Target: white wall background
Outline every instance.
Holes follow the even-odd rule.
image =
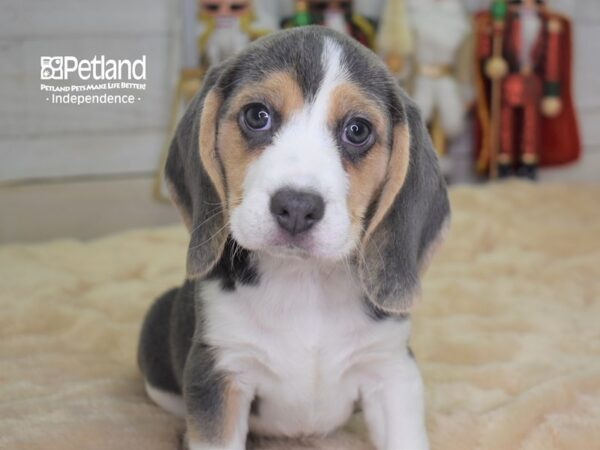
[[[3,0],[0,4],[0,181],[91,175],[148,174],[156,170],[161,149],[165,139],[172,88],[178,69],[177,50],[181,39],[177,29],[179,9],[177,0]],[[146,53],[148,61],[148,87],[142,102],[123,106],[93,105],[78,106],[49,104],[39,89],[39,59],[41,55],[72,55],[89,58],[96,54],[104,54],[112,58],[137,58]],[[581,163],[566,170],[552,171],[543,176],[548,179],[600,180],[600,0],[554,0],[552,4],[573,17],[575,24],[576,60],[575,89],[586,156]],[[477,0],[466,0],[471,4],[488,2]]]
[[[0,10],[0,180],[92,174],[139,173],[155,170],[165,135],[174,74],[177,70],[172,60],[174,46],[179,37],[174,33],[177,2],[172,0],[1,0]],[[40,55],[69,55],[90,58],[95,54],[103,54],[112,58],[138,58],[143,54],[147,55],[147,91],[142,94],[143,101],[132,105],[56,105],[45,101],[46,95],[40,92]]]

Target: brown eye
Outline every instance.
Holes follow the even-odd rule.
[[[353,146],[358,146],[358,147],[366,145],[370,141],[371,135],[371,129],[370,124],[366,121],[362,119],[351,119],[346,125],[343,131],[342,141]]]
[[[255,103],[248,105],[244,108],[242,117],[243,121],[247,128],[253,131],[265,131],[270,129],[272,124],[271,117],[268,109],[265,105],[258,103]]]

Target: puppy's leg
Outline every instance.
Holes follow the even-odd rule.
[[[369,433],[372,442],[377,450],[385,450],[386,448],[387,427],[383,400],[382,389],[378,389],[372,390],[370,389],[362,394],[362,408],[363,414]]]
[[[213,357],[204,345],[195,343],[189,354],[184,373],[184,385],[183,390],[186,409],[186,415],[187,433],[186,438],[188,450],[245,450],[248,430],[248,420],[252,398],[252,394],[243,389],[228,376],[217,372],[214,367]]]
[[[425,426],[423,388],[421,377],[416,362],[407,350],[392,366],[392,370],[388,370],[378,386],[366,391],[363,397],[363,407],[365,418],[373,443],[377,446],[377,450],[428,450],[429,446]]]

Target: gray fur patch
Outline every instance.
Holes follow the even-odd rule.
[[[198,148],[200,119],[202,112],[205,98],[216,82],[224,67],[220,66],[208,72],[201,90],[192,101],[178,126],[170,148],[165,167],[166,178],[170,184],[175,202],[179,208],[182,215],[190,227],[190,241],[188,251],[187,266],[189,274],[205,273],[218,257],[222,246],[216,236],[224,229],[225,224],[220,199],[210,178],[201,162]]]

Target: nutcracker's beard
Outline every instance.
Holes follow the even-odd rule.
[[[233,16],[218,16],[215,20],[215,24],[216,28],[221,29],[240,29],[240,21],[239,17]]]

